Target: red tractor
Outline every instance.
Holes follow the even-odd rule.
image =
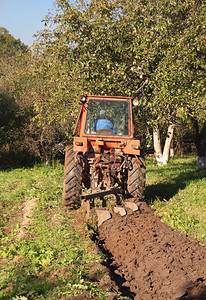
[[[135,99],[132,103],[132,98],[128,97],[115,96],[96,96],[89,95],[80,97],[81,107],[74,131],[78,128],[78,135],[73,138],[73,145],[66,147],[65,160],[64,187],[63,198],[63,204],[71,208],[76,208],[80,206],[82,199],[87,200],[98,197],[104,197],[105,195],[118,193],[120,190],[125,198],[131,198],[130,202],[136,202],[144,200],[145,182],[145,161],[141,150],[140,140],[134,140],[134,131],[132,109],[132,104],[135,104]]]

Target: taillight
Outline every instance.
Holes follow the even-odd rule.
[[[135,150],[140,150],[140,146],[138,145],[132,145],[132,148]]]
[[[83,146],[83,142],[77,142],[79,141],[75,142],[75,145],[78,146]]]

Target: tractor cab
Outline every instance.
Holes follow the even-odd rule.
[[[107,150],[124,154],[133,154],[140,155],[140,140],[134,140],[134,132],[132,110],[132,98],[128,97],[110,96],[82,96],[80,99],[82,104],[75,128],[74,134],[79,123],[78,136],[75,136],[73,140],[74,151],[78,153],[99,153]]]
[[[107,137],[111,137],[112,139],[116,139],[124,137],[129,138],[133,138],[132,102],[131,98],[127,97],[96,96],[84,96],[80,98],[82,105],[80,112],[79,117],[77,121],[79,124],[79,137],[89,137],[93,138],[98,136]]]
[[[103,135],[127,136],[131,135],[131,130],[130,107],[130,102],[127,100],[122,100],[98,99],[92,98],[88,100],[87,107],[85,124],[84,129],[84,134],[89,135]]]

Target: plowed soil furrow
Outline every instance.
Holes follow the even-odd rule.
[[[206,247],[202,246],[199,242],[173,229],[161,221],[161,219],[150,210],[145,203],[141,203],[139,211],[135,212],[128,211],[127,215],[123,217],[114,213],[112,218],[104,223],[99,228],[99,239],[105,249],[110,252],[117,268],[117,273],[126,279],[125,286],[129,287],[130,291],[136,295],[133,299],[137,300],[164,299],[206,299]]]

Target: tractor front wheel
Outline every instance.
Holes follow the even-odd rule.
[[[131,163],[130,167],[128,171],[128,175],[127,190],[130,196],[132,196],[134,199],[135,197],[137,201],[142,201],[144,200],[145,188],[145,180],[146,174],[145,161],[143,157],[138,157],[134,156],[136,157],[131,157]]]
[[[73,150],[73,146],[69,146],[66,150],[65,155],[65,160],[64,177],[63,198],[63,205],[68,207],[69,208],[77,208],[81,205],[80,200],[82,189],[82,182],[83,164],[81,155],[77,155],[76,158]]]

